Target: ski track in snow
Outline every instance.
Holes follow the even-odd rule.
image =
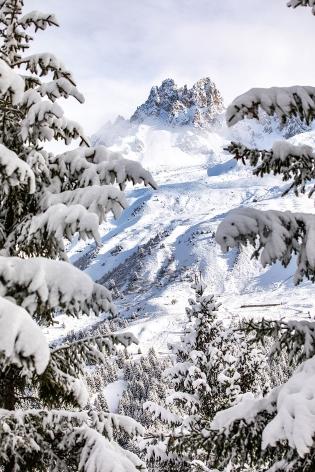
[[[258,261],[251,260],[251,248],[244,248],[239,255],[234,250],[224,256],[213,238],[217,226],[229,210],[241,206],[249,206],[265,210],[270,209],[314,212],[314,202],[305,196],[297,197],[293,195],[280,198],[285,185],[276,177],[258,178],[252,176],[250,169],[231,161],[231,157],[223,149],[227,142],[226,138],[214,133],[208,133],[208,152],[185,152],[176,147],[175,131],[155,130],[141,125],[136,139],[142,139],[145,148],[140,154],[129,151],[128,158],[138,158],[152,173],[159,186],[157,191],[139,187],[131,188],[128,195],[130,206],[117,221],[110,220],[101,227],[102,247],[96,251],[95,243],[88,244],[76,240],[68,248],[71,261],[86,271],[94,280],[105,283],[112,278],[124,296],[115,301],[121,317],[134,318],[126,330],[138,335],[142,352],[152,346],[161,353],[167,352],[167,344],[178,336],[185,319],[185,307],[192,292],[190,286],[194,276],[200,272],[208,285],[208,289],[219,296],[222,305],[221,312],[223,317],[307,317],[314,316],[313,285],[306,281],[298,287],[293,286],[294,261],[285,269],[278,264],[263,269]],[[85,317],[79,320],[70,320],[60,316],[60,327],[54,329],[50,336],[54,337],[72,329],[77,329],[95,321]],[[292,138],[292,142],[314,142],[314,132],[308,132]],[[240,308],[245,304],[261,304],[278,303],[282,305],[270,308]],[[203,146],[206,139],[203,134],[202,139]]]

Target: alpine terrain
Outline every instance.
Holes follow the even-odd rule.
[[[293,284],[294,262],[285,269],[278,263],[263,269],[260,262],[251,258],[252,246],[223,254],[215,240],[215,232],[218,225],[232,208],[243,207],[313,212],[314,202],[305,195],[297,198],[292,193],[280,198],[287,187],[278,177],[253,177],[250,168],[238,163],[225,149],[231,141],[241,141],[245,146],[269,149],[275,140],[289,139],[291,143],[313,146],[315,142],[315,130],[293,117],[283,126],[277,119],[261,116],[259,121],[246,119],[230,129],[226,127],[223,99],[218,88],[210,78],[203,78],[191,87],[178,87],[172,79],[165,79],[161,85],[152,87],[147,101],[139,106],[130,119],[118,117],[114,123],[106,123],[92,138],[93,145],[103,145],[127,158],[139,162],[152,173],[159,188],[155,191],[142,187],[130,189],[127,194],[130,205],[117,220],[111,218],[101,228],[103,235],[100,246],[76,240],[67,249],[73,264],[83,270],[99,283],[114,290],[118,312],[132,323],[128,326],[138,338],[142,350],[154,345],[160,353],[166,351],[168,342],[178,335],[183,323],[188,294],[192,292],[190,285],[200,273],[211,291],[219,296],[227,317],[273,317],[308,317],[314,305],[311,282],[304,282],[297,287]],[[92,320],[87,318],[78,320],[65,320],[65,330],[77,329]],[[54,337],[60,328],[55,328]]]

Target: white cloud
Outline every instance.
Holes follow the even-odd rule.
[[[90,134],[108,119],[118,114],[130,115],[137,105],[147,97],[151,85],[171,76],[179,83],[192,83],[202,77],[209,76],[216,81],[227,102],[250,87],[257,86],[286,85],[312,83],[315,71],[311,45],[314,41],[315,21],[309,10],[301,8],[294,11],[286,7],[286,0],[111,0],[100,0],[51,0],[44,6],[55,12],[61,23],[60,30],[42,32],[34,46],[36,50],[49,50],[62,58],[75,74],[80,88],[86,95],[86,104],[82,106],[69,103],[66,108],[71,117],[82,122]],[[43,0],[29,0],[25,6],[41,9]]]

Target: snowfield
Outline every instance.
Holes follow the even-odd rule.
[[[143,352],[152,345],[161,353],[166,352],[168,342],[179,334],[188,298],[192,292],[190,285],[196,274],[201,273],[210,290],[220,297],[222,317],[311,317],[314,312],[313,285],[308,281],[295,288],[292,281],[295,268],[293,262],[286,270],[278,264],[263,269],[258,261],[250,259],[252,250],[249,246],[239,253],[233,251],[224,256],[213,238],[217,227],[229,210],[242,206],[265,210],[270,209],[298,211],[314,213],[314,199],[291,195],[281,198],[281,194],[286,187],[279,178],[269,177],[262,179],[252,176],[250,169],[234,161],[224,149],[231,140],[241,140],[244,144],[269,149],[274,140],[283,138],[274,128],[267,134],[262,125],[253,120],[240,123],[230,130],[223,126],[213,130],[199,130],[191,127],[169,128],[152,123],[132,124],[120,118],[114,125],[108,124],[93,137],[94,142],[110,146],[111,150],[123,153],[124,157],[140,161],[153,175],[160,188],[155,191],[140,187],[131,189],[127,194],[129,206],[118,220],[111,219],[101,227],[101,247],[76,240],[68,247],[70,260],[97,281],[108,286],[115,285],[120,294],[115,300],[120,316],[131,319],[130,329],[138,338]],[[51,337],[96,321],[85,316],[80,320],[69,320],[61,315],[59,327],[54,328]],[[310,131],[291,137],[291,143],[315,145],[315,131]],[[243,305],[276,304],[278,306],[244,308]]]

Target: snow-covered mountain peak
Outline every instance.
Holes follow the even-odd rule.
[[[223,100],[222,95],[213,81],[209,77],[198,80],[190,89],[185,85],[182,87],[177,86],[173,79],[167,79],[163,81],[161,85],[152,87],[148,98],[145,103],[139,106],[131,118],[131,122],[142,123],[149,119],[158,120],[165,124],[173,126],[184,126],[189,125],[198,128],[207,128],[213,125],[217,121],[218,117],[223,111]]]
[[[271,267],[262,268],[261,264],[251,258],[252,247],[244,248],[224,255],[215,242],[214,235],[218,225],[230,210],[242,206],[263,210],[270,209],[313,212],[314,202],[305,195],[297,198],[292,193],[280,198],[287,185],[276,176],[260,178],[252,175],[251,169],[237,162],[227,153],[226,148],[230,141],[242,142],[245,146],[270,149],[274,141],[296,135],[290,140],[296,144],[315,145],[315,126],[306,127],[293,117],[284,127],[273,117],[262,116],[260,121],[246,119],[229,129],[222,118],[218,126],[199,127],[191,122],[189,126],[175,125],[180,115],[175,114],[173,107],[177,100],[183,104],[183,96],[190,96],[196,106],[204,100],[203,96],[212,85],[211,79],[201,79],[191,90],[177,88],[173,80],[164,81],[161,87],[154,88],[147,103],[138,108],[137,114],[144,120],[118,118],[114,123],[107,123],[91,138],[94,145],[103,145],[127,158],[140,162],[152,172],[159,187],[156,191],[146,188],[131,188],[127,195],[129,206],[118,220],[109,219],[101,228],[102,246],[95,246],[94,242],[75,241],[67,248],[70,260],[100,283],[116,290],[115,301],[121,316],[135,320],[129,327],[140,340],[142,348],[154,345],[163,352],[181,329],[191,283],[199,272],[213,292],[220,295],[224,309],[230,317],[265,315],[265,308],[258,308],[247,313],[242,307],[250,298],[253,305],[264,304],[266,299],[281,305],[272,309],[272,314],[281,317],[298,311],[306,316],[312,306],[312,283],[306,282],[297,288],[293,287],[294,262],[285,270],[279,263]],[[146,108],[150,103],[156,113],[155,118]],[[153,96],[163,100],[163,106],[153,100]],[[160,119],[163,110],[165,120]],[[206,112],[207,108],[198,107]]]

